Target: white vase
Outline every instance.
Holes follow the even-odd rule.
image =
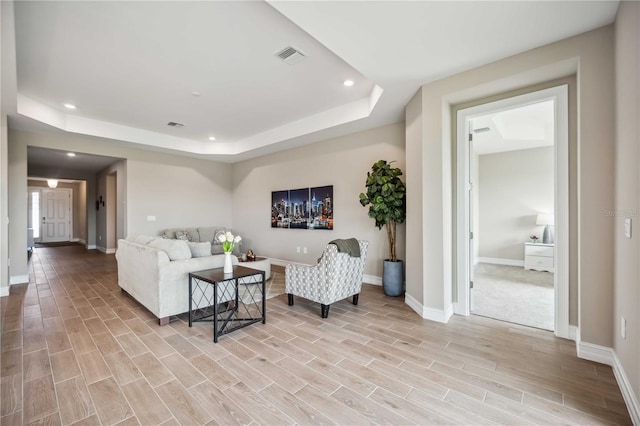
[[[233,271],[233,265],[231,256],[231,252],[225,252],[224,255],[224,264],[223,273],[232,273]]]

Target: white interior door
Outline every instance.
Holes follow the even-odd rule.
[[[71,237],[71,189],[60,188],[60,189],[43,189],[42,216],[42,229],[41,242],[59,242],[70,241]]]

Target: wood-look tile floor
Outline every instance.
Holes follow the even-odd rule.
[[[30,261],[30,284],[11,287],[11,295],[1,299],[0,421],[3,425],[36,424],[139,424],[143,425],[262,424],[397,424],[632,424],[610,367],[578,359],[573,342],[557,339],[550,333],[479,317],[455,317],[446,325],[420,319],[400,298],[385,298],[380,287],[365,285],[357,307],[345,301],[332,305],[328,320],[320,319],[319,306],[297,298],[295,306],[289,308],[284,295],[268,300],[266,325],[256,324],[220,338],[219,344],[213,344],[211,324],[199,323],[190,328],[180,320],[160,328],[154,317],[118,288],[115,257],[76,247],[37,248]]]

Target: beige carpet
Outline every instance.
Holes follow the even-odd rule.
[[[527,326],[549,330],[553,330],[554,324],[554,273],[525,270],[521,267],[488,264],[480,263],[474,269],[474,301],[473,314],[484,316]]]

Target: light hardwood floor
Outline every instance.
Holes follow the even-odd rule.
[[[422,320],[401,299],[384,297],[380,287],[365,285],[357,307],[345,301],[332,305],[328,320],[320,319],[320,307],[297,297],[295,306],[288,307],[285,294],[267,301],[267,325],[256,324],[220,338],[218,345],[213,343],[211,324],[199,323],[190,328],[179,319],[163,327],[143,308],[118,288],[115,257],[76,247],[37,248],[30,262],[30,284],[11,287],[11,295],[1,299],[1,420],[2,425],[37,424],[166,424],[249,424],[253,425],[326,424],[632,424],[610,367],[578,359],[573,342],[555,338],[551,333],[478,317],[454,317],[447,325]]]

